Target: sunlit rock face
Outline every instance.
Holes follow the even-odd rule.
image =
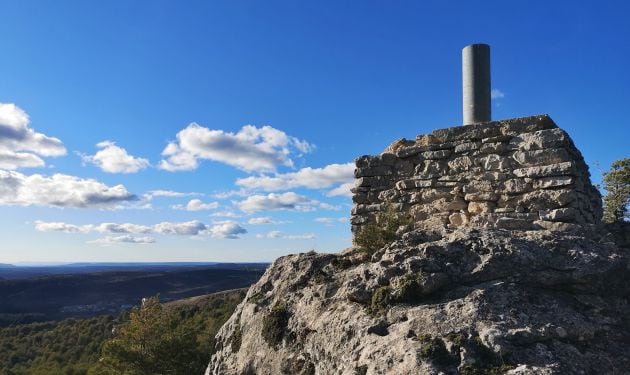
[[[412,224],[398,229],[396,241],[370,252],[355,246],[338,254],[305,253],[278,258],[255,284],[217,336],[217,349],[205,374],[344,374],[630,374],[630,266],[630,224],[601,225],[601,198],[590,182],[588,169],[569,137],[545,115],[438,130],[412,141],[398,140],[379,155],[358,157],[352,223],[355,236],[386,209],[408,217]]]
[[[429,134],[417,136],[416,140],[397,140],[380,155],[359,157],[356,161],[356,185],[353,191],[352,228],[355,234],[364,225],[373,220],[379,212],[392,208],[411,217],[417,228],[473,226],[512,229],[566,229],[570,224],[599,223],[601,216],[601,197],[591,183],[588,167],[567,133],[561,129],[546,115],[540,115],[436,130]]]

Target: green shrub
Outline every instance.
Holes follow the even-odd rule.
[[[421,343],[421,347],[419,353],[420,357],[433,363],[439,366],[456,366],[459,360],[448,351],[442,339],[438,338],[434,338],[429,335],[424,334],[417,337]]]
[[[387,286],[382,286],[377,288],[372,295],[370,307],[370,312],[375,315],[378,315],[384,313],[391,302],[391,287]]]
[[[247,301],[248,303],[257,304],[264,298],[264,295],[260,292],[258,292],[249,297]]]
[[[398,239],[397,232],[401,226],[408,226],[412,223],[409,217],[396,211],[392,206],[389,206],[386,211],[377,214],[375,221],[364,225],[354,237],[355,244],[359,247],[360,250],[370,255],[374,253],[378,250]]]
[[[269,314],[263,319],[262,334],[263,339],[272,347],[276,347],[281,343],[287,327],[289,318],[289,313],[285,304],[277,303],[271,310]]]
[[[411,303],[419,301],[423,295],[423,290],[421,278],[421,274],[408,274],[402,281],[399,288],[395,293],[395,298],[396,302]]]

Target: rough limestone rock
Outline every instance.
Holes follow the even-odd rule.
[[[309,253],[282,257],[274,262],[217,334],[217,350],[205,373],[214,375],[283,374],[325,375],[408,374],[630,374],[630,223],[601,225],[601,197],[591,183],[587,166],[568,135],[546,115],[435,130],[414,140],[397,140],[380,155],[358,157],[351,223],[354,235],[379,218],[379,213],[392,211],[411,220],[413,225],[399,227],[396,241],[372,253],[355,247],[340,254]]]
[[[602,227],[582,226],[578,231],[514,230],[463,227],[430,231],[415,230],[369,257],[351,249],[341,254],[300,254],[278,258],[250,291],[218,335],[218,351],[212,359],[206,374],[499,374],[622,374],[630,372],[629,249],[614,245],[615,235],[609,234]],[[629,233],[627,225],[620,232]]]

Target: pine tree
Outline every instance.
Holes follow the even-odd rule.
[[[604,173],[603,182],[604,188],[607,192],[604,198],[604,213],[603,220],[608,223],[618,222],[630,219],[630,213],[628,207],[630,204],[630,158],[623,158],[612,163],[611,168],[608,172]]]

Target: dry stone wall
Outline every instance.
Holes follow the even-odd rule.
[[[379,155],[358,157],[356,164],[351,223],[354,234],[364,225],[374,220],[379,212],[393,209],[412,218],[417,228],[426,228],[436,226],[457,227],[461,226],[492,227],[507,229],[562,229],[577,224],[597,224],[601,218],[601,197],[590,181],[590,174],[581,154],[567,133],[558,127],[548,115],[540,115],[436,130],[429,134],[417,136],[415,140],[402,139],[395,142]]]

